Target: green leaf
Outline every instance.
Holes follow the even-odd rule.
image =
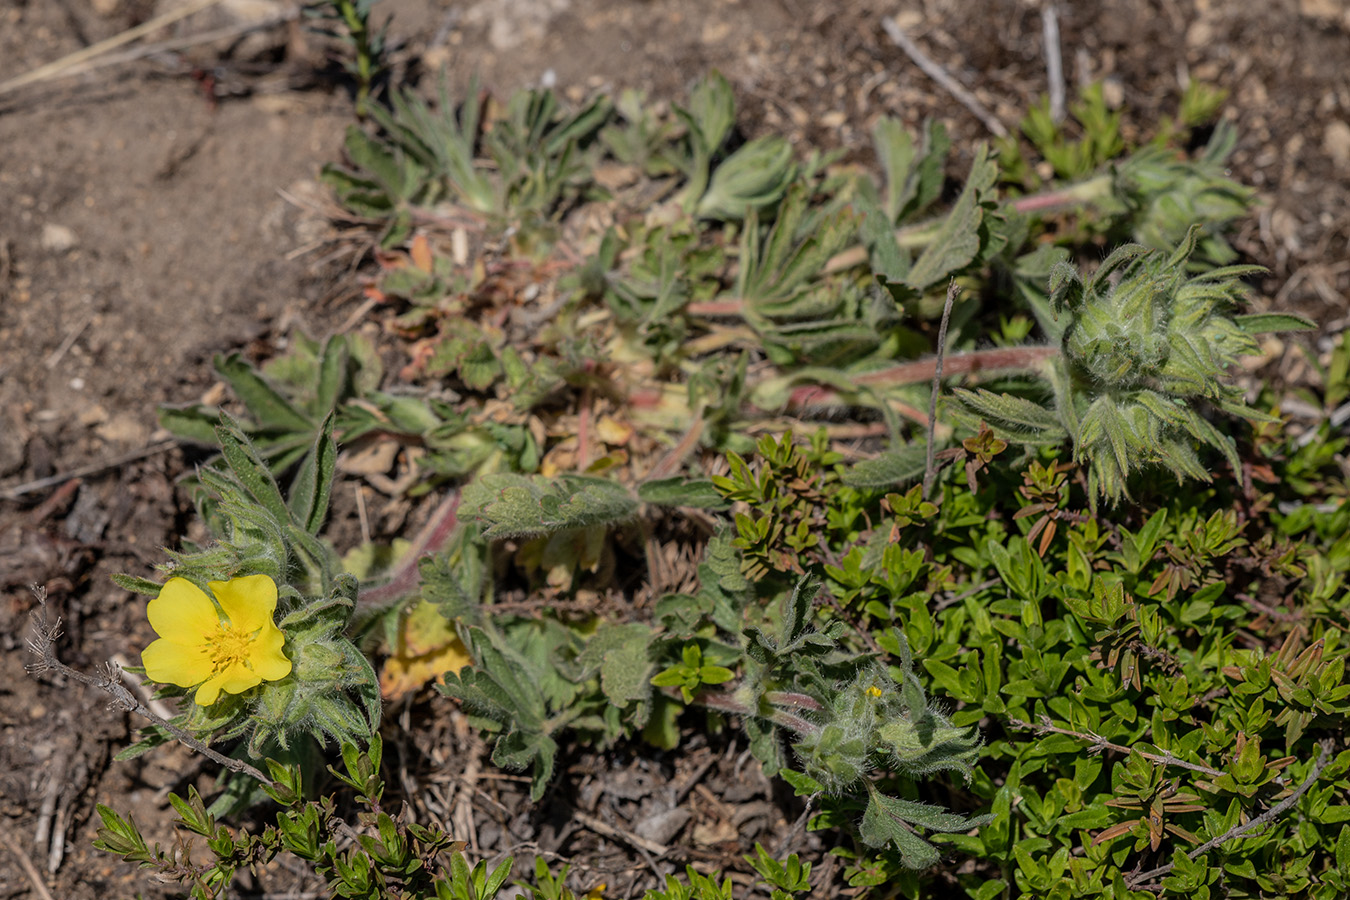
[[[1257,334],[1275,332],[1302,331],[1314,330],[1318,327],[1316,323],[1300,315],[1289,313],[1261,313],[1234,316],[1234,320],[1243,331],[1249,334]]]
[[[905,200],[904,193],[916,155],[913,137],[900,120],[887,116],[878,117],[873,127],[873,141],[883,173],[886,189],[884,207],[888,226],[893,225]]]
[[[215,446],[215,427],[219,420],[219,413],[217,409],[199,404],[182,406],[161,405],[156,410],[158,422],[164,428],[179,438],[206,445]]]
[[[779,769],[779,774],[794,790],[796,796],[813,796],[824,792],[824,787],[820,782],[804,773],[787,768]]]
[[[334,414],[330,412],[325,417],[317,433],[313,447],[305,457],[291,485],[288,504],[299,524],[310,534],[317,534],[322,527],[327,517],[336,463],[337,447],[332,437],[334,420]]]
[[[848,468],[842,474],[842,482],[850,487],[869,488],[889,487],[918,479],[923,475],[926,467],[926,444],[915,443],[895,450],[885,451],[874,459],[861,461]]]
[[[695,212],[698,217],[733,221],[743,219],[749,211],[777,203],[783,196],[796,173],[791,146],[783,137],[768,135],[749,142],[741,147],[713,171],[707,191],[698,202]]]
[[[944,168],[951,142],[944,125],[938,121],[929,119],[925,124],[922,155],[917,165],[911,168],[899,193],[899,209],[893,221],[906,221],[929,207],[941,195],[944,179]]]
[[[663,506],[708,509],[727,509],[731,505],[709,480],[688,480],[679,476],[648,482],[639,485],[637,492],[638,499],[644,502]]]
[[[316,411],[318,415],[324,416],[335,410],[338,404],[346,394],[348,390],[350,355],[346,339],[341,336],[333,336],[328,339],[324,346],[319,366]]]
[[[589,640],[578,661],[586,669],[600,671],[602,690],[609,701],[622,709],[634,702],[646,700],[650,697],[651,673],[654,667],[649,658],[649,648],[655,634],[650,626],[640,623],[629,623],[624,625],[610,624],[602,625]]]
[[[962,403],[990,421],[990,424],[1024,433],[1029,436],[1043,436],[1047,442],[1057,442],[1066,436],[1059,420],[1054,412],[1029,400],[1006,393],[998,394],[982,389],[975,391],[958,388],[952,392]]]
[[[257,421],[259,427],[311,434],[317,424],[294,406],[274,388],[238,353],[232,353],[227,356],[216,356],[214,363],[215,369],[231,386]]]
[[[151,580],[119,573],[113,573],[110,577],[118,586],[132,593],[155,597],[162,591],[162,585]]]
[[[226,463],[240,484],[252,499],[283,523],[291,520],[291,514],[270,471],[250,441],[228,416],[222,412],[223,424],[216,427],[216,437]]]
[[[923,869],[935,864],[939,858],[938,851],[906,825],[903,817],[891,810],[890,804],[904,802],[882,795],[869,786],[869,798],[860,827],[859,834],[867,845],[878,848],[890,845],[900,851],[902,865],[911,869]]]
[[[903,283],[915,291],[921,292],[933,285],[946,280],[976,260],[986,238],[981,232],[985,217],[995,205],[993,188],[998,176],[997,165],[988,158],[987,147],[982,144],[977,150],[965,187],[933,240],[915,262]]]
[[[482,476],[466,485],[463,492],[463,515],[476,517],[485,524],[482,534],[486,537],[507,537],[545,534],[567,529],[617,523],[632,516],[637,510],[639,503],[622,485],[606,479],[572,475],[547,478],[540,476],[530,477],[509,473],[495,473]]]

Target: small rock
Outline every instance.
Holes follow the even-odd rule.
[[[65,226],[53,224],[46,224],[43,228],[40,241],[43,249],[53,253],[64,253],[77,246],[78,240],[73,230]]]
[[[707,847],[726,842],[736,841],[739,835],[737,829],[728,822],[720,821],[714,823],[699,823],[695,825],[692,836],[695,844],[701,847]]]
[[[716,44],[722,42],[731,32],[732,28],[731,23],[724,20],[713,22],[705,22],[701,34],[701,39],[704,44]]]
[[[1350,166],[1350,124],[1340,120],[1332,120],[1325,128],[1323,139],[1323,146],[1327,153],[1338,167]]]
[[[569,8],[571,0],[481,0],[466,10],[462,21],[466,27],[487,25],[489,45],[499,51],[512,49],[522,44],[541,41],[545,36],[549,25],[555,17]]]
[[[116,415],[95,427],[95,433],[105,441],[111,444],[130,447],[140,446],[147,443],[149,436],[149,429],[134,417],[129,415]]]
[[[1103,99],[1108,109],[1115,110],[1120,109],[1125,101],[1125,90],[1123,82],[1119,78],[1109,77],[1102,82]]]
[[[1343,0],[1299,0],[1299,11],[1305,17],[1327,21],[1333,21],[1350,16],[1350,5]]]
[[[645,839],[661,844],[665,844],[672,840],[687,823],[693,815],[688,809],[677,807],[644,818],[634,825],[634,832]]]
[[[81,426],[90,427],[101,424],[107,421],[108,417],[108,413],[101,405],[95,404],[79,414],[78,421]]]
[[[24,439],[16,427],[0,428],[0,476],[9,476],[21,469],[24,462]]]

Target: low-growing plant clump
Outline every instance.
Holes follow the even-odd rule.
[[[124,576],[122,586],[147,595],[162,645],[140,670],[181,712],[161,720],[103,676],[86,677],[153,721],[125,757],[181,740],[222,765],[218,796],[170,795],[183,831],[203,838],[210,860],[149,844],[129,817],[103,806],[99,846],[208,897],[223,896],[236,872],[287,854],[307,863],[337,897],[505,898],[512,860],[466,862],[467,837],[389,809],[385,793],[382,699],[428,684],[488,739],[494,765],[527,774],[532,802],[568,776],[558,761],[575,746],[678,752],[694,730],[736,733],[768,775],[781,779],[801,821],[777,850],[747,845],[743,881],[689,867],[648,888],[643,900],[752,896],[1057,897],[1344,897],[1350,889],[1350,756],[1344,745],[1347,527],[1339,438],[1329,423],[1300,436],[1281,430],[1281,387],[1234,379],[1259,334],[1312,327],[1298,316],[1244,312],[1246,266],[1223,238],[1253,199],[1221,170],[1236,134],[1221,121],[1195,157],[1174,148],[1217,114],[1220,99],[1197,84],[1151,146],[1129,149],[1094,89],[1076,107],[1078,140],[1033,110],[1022,141],[972,149],[963,181],[948,182],[949,138],[935,122],[917,136],[886,117],[873,130],[879,175],[820,153],[801,159],[776,135],[740,139],[730,84],[714,73],[669,112],[631,92],[566,111],[549,90],[455,104],[443,84],[435,107],[404,88],[370,100],[381,38],[354,28],[363,114],[325,178],[352,219],[370,225],[376,270],[365,290],[406,366],[391,374],[365,338],[306,339],[259,370],[234,354],[214,363],[237,397],[234,414],[199,406],[162,409],[164,426],[219,450],[187,485],[214,540],[171,554],[160,581]],[[339,448],[401,452],[416,465],[398,493],[446,495],[403,556],[369,547],[343,558],[323,535],[336,479],[357,470]],[[541,856],[514,889],[538,900],[591,896]],[[695,560],[681,578],[657,579],[661,549],[678,535]],[[1339,405],[1349,352],[1339,345],[1317,404]],[[43,668],[65,671],[45,617],[35,640]],[[1045,158],[1057,179],[1041,184],[1027,155]],[[222,822],[249,810],[256,827],[233,829]]]

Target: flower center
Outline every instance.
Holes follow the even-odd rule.
[[[225,622],[221,622],[216,634],[209,636],[206,641],[214,672],[219,672],[233,665],[241,662],[249,666],[248,648],[253,638],[252,634],[244,632]]]

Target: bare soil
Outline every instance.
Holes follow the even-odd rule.
[[[142,602],[113,586],[111,572],[148,573],[190,528],[191,511],[174,482],[197,458],[156,434],[155,405],[194,400],[213,390],[212,354],[240,348],[255,359],[276,354],[296,328],[318,335],[338,327],[360,302],[352,271],[322,254],[327,224],[313,213],[318,167],[338,157],[352,103],[324,44],[294,23],[0,95],[0,774],[0,899],[28,895],[83,899],[161,894],[142,872],[91,849],[97,802],[134,814],[151,837],[169,841],[167,792],[207,781],[200,762],[171,749],[130,764],[110,761],[135,726],[82,687],[36,680],[24,672],[31,584],[44,585],[64,624],[63,659],[86,670],[117,656],[134,663],[150,636]],[[947,121],[959,151],[955,174],[988,130],[888,40],[880,18],[894,14],[907,33],[1010,127],[1047,87],[1039,4],[1020,0],[499,0],[386,0],[398,78],[433,80],[441,66],[460,91],[474,71],[496,95],[546,80],[570,98],[633,86],[674,101],[708,68],[719,68],[736,88],[745,133],[784,132],[803,148],[842,148],[866,160],[871,121],[885,112],[916,126],[929,116]],[[1146,137],[1193,77],[1224,87],[1242,140],[1232,162],[1235,176],[1259,189],[1264,207],[1236,236],[1240,251],[1270,269],[1257,305],[1303,312],[1323,325],[1322,341],[1345,327],[1350,294],[1350,5],[1343,0],[1225,4],[1204,0],[1104,0],[1060,5],[1061,40],[1068,82],[1106,77],[1125,114],[1128,140]],[[608,880],[610,897],[635,896],[674,861],[734,867],[757,838],[772,846],[796,813],[741,757],[742,747],[694,740],[670,759],[572,754],[563,789],[532,811],[517,780],[492,772],[461,718],[424,699],[390,711],[406,791],[449,800],[467,767],[479,767],[470,838],[484,855],[515,847],[576,860],[580,887]],[[147,0],[0,0],[0,82],[129,28],[174,4]],[[650,818],[651,798],[672,788],[688,814],[669,861],[651,862],[575,814],[576,809],[627,830]],[[287,4],[236,0],[149,37],[158,41],[285,9]],[[313,877],[278,867],[239,887],[242,894],[316,889]]]

